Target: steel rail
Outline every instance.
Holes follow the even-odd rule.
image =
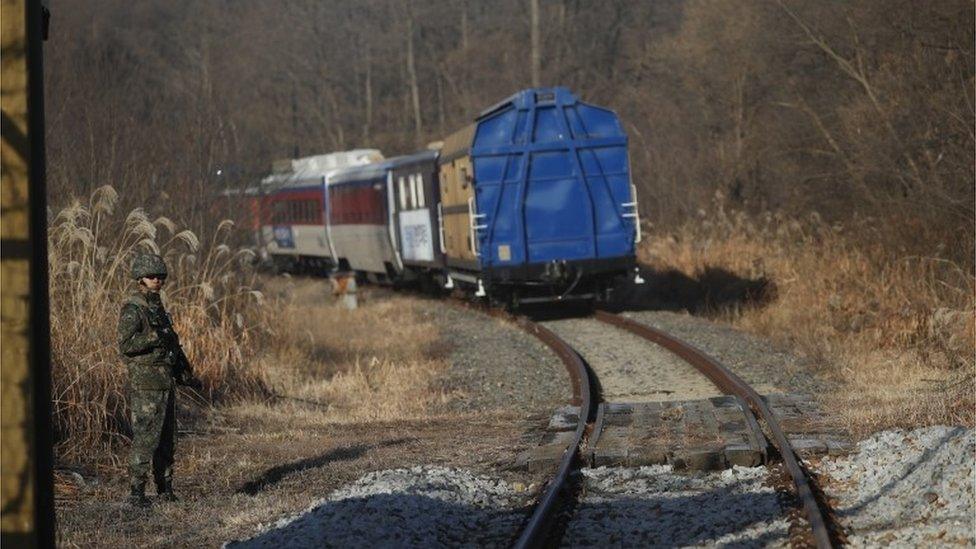
[[[558,508],[560,495],[567,487],[569,477],[577,463],[592,411],[592,400],[595,396],[590,384],[589,372],[586,365],[580,356],[570,345],[550,330],[524,317],[513,315],[503,311],[469,303],[450,300],[447,302],[461,310],[475,310],[484,314],[511,322],[527,333],[537,338],[558,356],[563,363],[571,380],[573,395],[571,403],[580,407],[577,426],[575,430],[573,439],[563,452],[557,471],[549,481],[544,492],[537,502],[532,514],[527,521],[513,547],[517,549],[523,549],[547,545],[546,541],[555,512]]]
[[[579,417],[573,440],[564,451],[556,473],[550,481],[521,534],[513,547],[520,549],[545,545],[548,529],[558,506],[560,493],[565,489],[570,475],[578,459],[591,410],[591,391],[587,369],[582,359],[571,346],[545,327],[521,317],[512,319],[518,326],[544,343],[563,361],[573,383],[574,402],[580,406]]]
[[[664,332],[621,316],[603,311],[596,311],[595,316],[598,320],[625,330],[664,347],[693,366],[712,381],[719,389],[728,394],[737,395],[748,403],[753,413],[764,420],[772,436],[772,441],[782,457],[784,465],[792,480],[811,527],[814,540],[818,549],[828,549],[834,547],[823,515],[804,472],[786,436],[767,404],[756,391],[737,375],[692,345]]]

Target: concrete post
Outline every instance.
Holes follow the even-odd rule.
[[[333,294],[336,298],[338,306],[350,310],[356,309],[358,305],[357,296],[357,286],[355,278],[355,273],[347,273],[337,273],[331,278],[333,289]]]

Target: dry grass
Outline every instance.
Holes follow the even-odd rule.
[[[666,234],[651,234],[640,250],[641,259],[655,267],[675,269],[696,278],[708,268],[722,268],[748,278],[768,277],[775,285],[776,298],[764,306],[731,309],[715,312],[740,328],[787,343],[814,360],[823,375],[839,382],[840,391],[822,397],[836,409],[853,432],[861,434],[883,428],[940,423],[974,424],[974,278],[972,265],[960,266],[936,257],[905,257],[887,237],[883,222],[864,218],[846,227],[826,225],[815,213],[803,221],[770,214],[758,219],[716,207],[713,216],[700,211],[701,219]],[[919,235],[940,243],[938,235]],[[969,239],[963,238],[954,245],[965,246]],[[944,250],[933,249],[933,256]]]
[[[424,317],[415,299],[403,296],[390,296],[380,300],[370,300],[369,291],[360,293],[360,308],[351,311],[334,306],[327,281],[278,278],[268,280],[268,292],[272,299],[280,299],[280,311],[273,343],[256,361],[255,368],[275,396],[273,410],[280,413],[313,412],[321,421],[336,422],[400,419],[422,417],[434,404],[444,402],[447,395],[431,387],[432,379],[449,366],[438,348],[438,331],[431,320]],[[236,412],[261,414],[271,412],[270,402],[243,404]]]
[[[367,301],[358,311],[334,308],[327,281],[278,278],[260,281],[250,267],[248,250],[235,251],[223,243],[231,228],[229,222],[221,222],[206,240],[161,216],[152,221],[143,209],[136,209],[123,216],[115,214],[116,192],[108,186],[96,190],[87,203],[76,202],[54,215],[49,235],[54,406],[59,458],[66,462],[108,459],[116,464],[131,432],[128,422],[125,389],[128,376],[117,351],[116,323],[123,298],[134,286],[127,273],[132,255],[139,251],[159,252],[165,257],[171,273],[163,295],[194,369],[207,387],[202,394],[183,393],[206,407],[219,400],[233,406],[231,413],[256,416],[269,413],[294,414],[317,421],[338,422],[400,419],[420,416],[447,396],[429,386],[433,377],[448,366],[437,348],[437,330],[409,297]],[[270,286],[269,298],[256,289],[261,283]]]
[[[205,394],[197,396],[206,401],[224,395],[246,393],[258,387],[261,380],[247,371],[245,364],[254,350],[255,338],[266,319],[262,294],[253,288],[254,275],[247,269],[250,251],[234,251],[222,242],[230,228],[230,222],[221,222],[206,241],[165,217],[149,218],[144,210],[137,208],[122,216],[114,212],[118,196],[112,186],[97,188],[86,204],[76,201],[56,214],[50,223],[49,248],[54,416],[59,458],[71,460],[110,455],[127,439],[130,428],[127,420],[125,394],[126,373],[117,350],[116,329],[119,310],[125,295],[136,287],[127,275],[132,255],[140,251],[161,253],[166,259],[171,274],[163,294],[194,370],[205,384]]]

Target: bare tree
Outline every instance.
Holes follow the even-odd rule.
[[[660,225],[682,221],[720,193],[738,208],[820,212],[835,221],[866,215],[888,217],[892,235],[901,227],[905,248],[925,253],[937,239],[912,227],[956,244],[946,253],[969,266],[968,241],[950,235],[972,233],[976,187],[971,160],[976,141],[974,6],[970,0],[864,0],[857,2],[641,0],[495,0],[490,4],[465,0],[375,0],[229,4],[215,0],[176,5],[160,1],[66,0],[58,5],[59,38],[46,46],[49,111],[49,185],[55,205],[109,182],[127,188],[124,199],[141,204],[150,196],[164,196],[189,223],[207,216],[206,202],[195,195],[221,188],[214,167],[235,165],[254,182],[274,159],[291,156],[296,139],[303,155],[362,145],[401,155],[468,123],[479,110],[520,89],[549,83],[568,86],[583,99],[618,111],[630,138],[633,173],[645,211]],[[551,10],[552,26],[541,27]]]
[[[531,16],[531,79],[533,87],[540,87],[540,82],[541,57],[540,44],[540,25],[539,0],[529,0]]]
[[[406,38],[407,42],[406,59],[406,67],[408,76],[412,109],[414,121],[415,137],[415,142],[420,143],[423,130],[418,80],[415,62],[414,43],[414,24],[412,12],[408,9],[406,20]]]
[[[363,49],[365,53],[363,63],[365,67],[364,87],[363,92],[365,107],[363,129],[363,141],[368,143],[370,140],[370,131],[372,123],[373,113],[372,67],[372,60],[368,45],[364,45]]]

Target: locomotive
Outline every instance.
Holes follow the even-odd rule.
[[[635,186],[631,183],[627,139],[616,113],[581,101],[565,87],[523,89],[480,113],[472,124],[445,138],[439,149],[314,172],[313,177],[291,178],[294,184],[280,186],[266,193],[262,234],[269,257],[297,257],[324,270],[354,271],[375,282],[415,283],[460,289],[510,306],[571,299],[598,300],[607,296],[615,278],[631,274],[639,284],[635,253],[641,234]],[[290,217],[276,216],[274,212],[298,212]]]

